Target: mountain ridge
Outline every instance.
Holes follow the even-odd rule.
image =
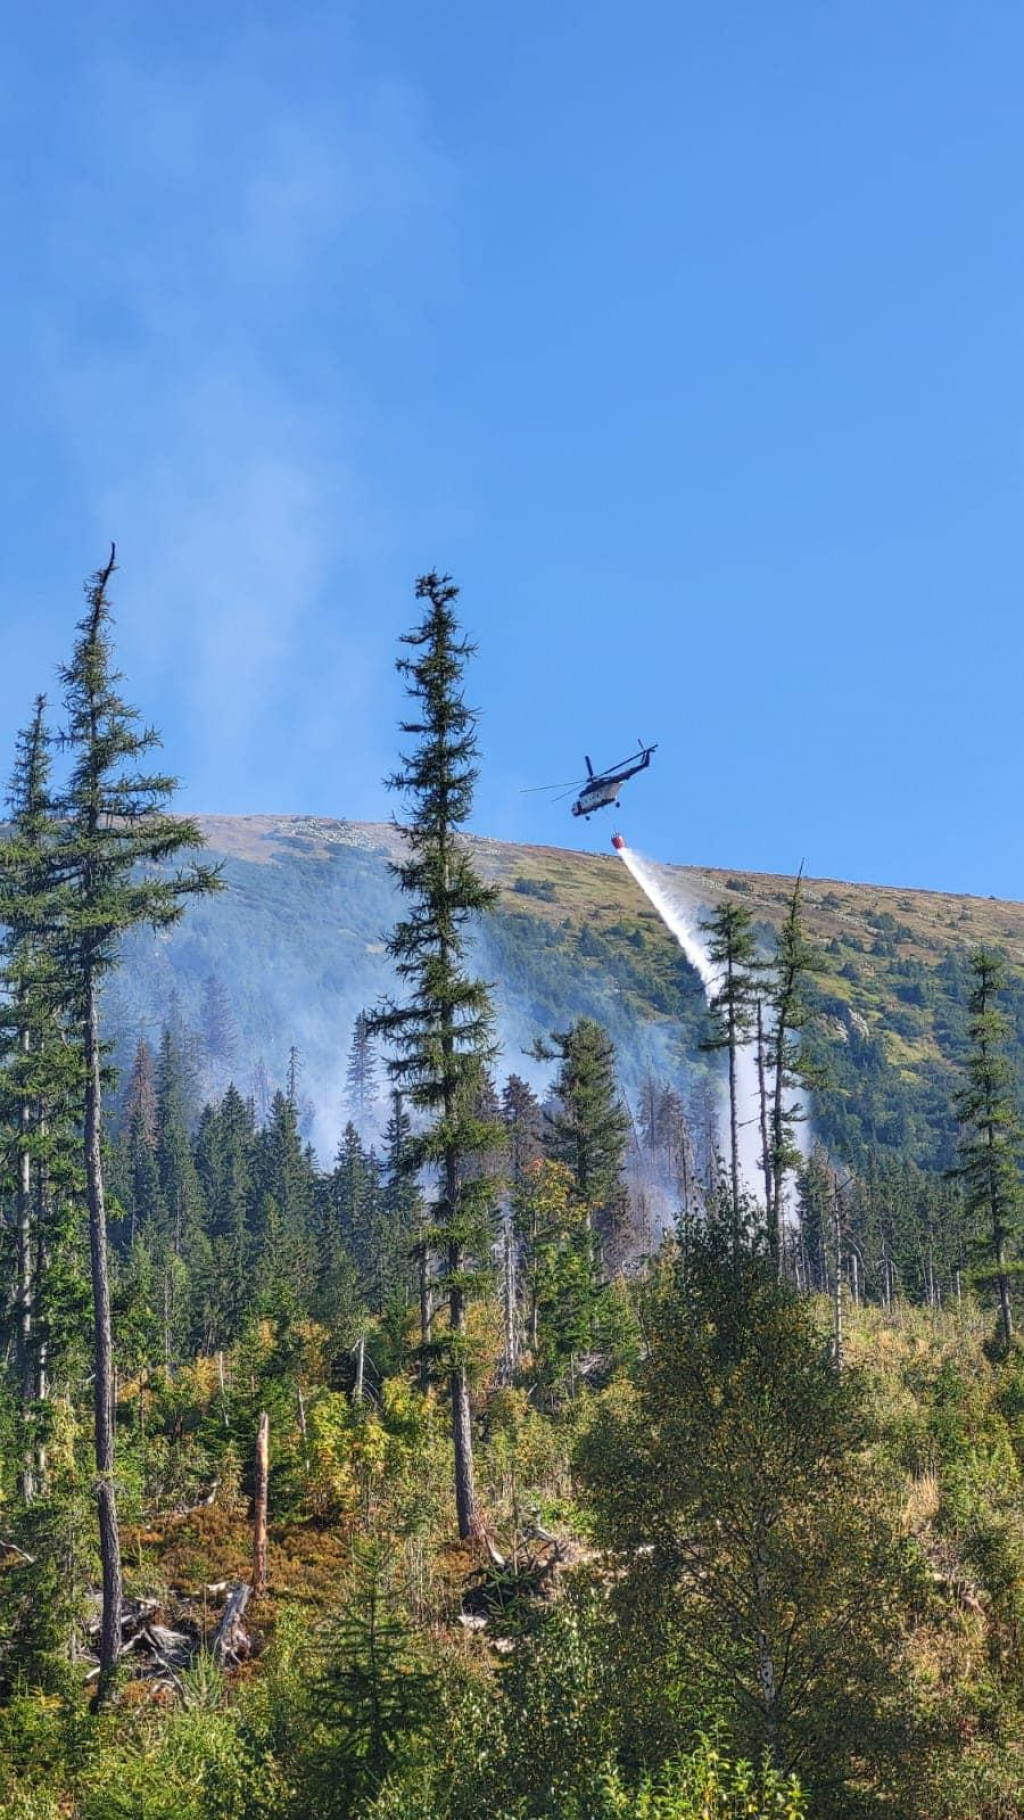
[[[267,814],[230,814],[211,812],[192,816],[212,849],[258,860],[262,850],[268,860],[274,851],[273,844],[261,846],[251,836],[263,836],[265,842],[297,837],[320,838],[326,848],[332,845],[349,845],[397,855],[401,844],[401,825],[391,821],[357,821],[344,817],[327,817],[297,813]],[[1024,938],[1024,901],[971,892],[943,890],[929,886],[850,879],[828,874],[816,875],[805,871],[802,875],[807,892],[835,887],[860,894],[870,892],[934,900],[944,905],[962,904],[993,905],[995,910],[1015,914]],[[738,877],[758,885],[792,888],[797,874],[772,872],[739,866],[717,867],[661,858],[647,852],[646,857],[668,872],[706,884],[707,888],[724,890],[731,878]],[[573,849],[537,842],[522,842],[471,832],[464,837],[469,845],[484,856],[495,851],[531,854],[546,861],[558,860],[571,866],[592,861],[616,870],[615,856],[600,849]]]

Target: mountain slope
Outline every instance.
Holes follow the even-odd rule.
[[[217,817],[201,821],[212,856],[223,861],[226,891],[190,908],[182,925],[169,933],[134,937],[107,1010],[120,1060],[140,1033],[154,1036],[177,1002],[187,1023],[201,1028],[209,1014],[210,978],[224,988],[236,1026],[223,1067],[248,1091],[264,1070],[273,1084],[283,1082],[292,1043],[300,1050],[303,1086],[316,1108],[315,1136],[323,1150],[334,1144],[343,1116],[343,1074],[352,1023],[391,984],[383,937],[398,908],[389,866],[400,846],[393,826],[297,817]],[[852,1162],[874,1147],[900,1149],[933,1168],[948,1163],[954,1131],[951,1106],[957,1055],[963,1040],[966,953],[981,940],[1024,958],[1024,905],[898,888],[809,879],[803,885],[807,924],[822,950],[823,970],[815,982],[815,1048],[829,1078],[815,1097],[816,1125],[825,1139]],[[685,1088],[708,1063],[699,1050],[705,1015],[699,981],[615,854],[587,854],[473,839],[479,869],[501,888],[499,906],[480,933],[478,964],[495,983],[504,1072],[534,1070],[523,1053],[535,1038],[583,1013],[602,1019],[616,1040],[628,1091],[651,1064]],[[698,912],[732,896],[748,903],[766,938],[785,912],[792,879],[668,866],[664,873]],[[1012,1010],[1024,1050],[1024,994],[1014,988]]]

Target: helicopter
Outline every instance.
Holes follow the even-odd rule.
[[[657,745],[645,746],[640,740],[638,755],[623,760],[603,771],[595,772],[590,756],[585,757],[587,776],[564,785],[539,786],[540,790],[561,790],[567,795],[579,789],[579,794],[572,805],[572,814],[576,817],[588,818],[600,808],[617,804],[620,790],[624,783],[650,765],[651,756],[657,749]]]

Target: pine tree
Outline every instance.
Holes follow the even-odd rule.
[[[817,1144],[800,1171],[797,1184],[798,1248],[797,1281],[803,1289],[826,1292],[828,1287],[827,1239],[834,1182],[834,1174],[825,1151]]]
[[[560,1064],[553,1088],[553,1103],[548,1114],[547,1154],[568,1165],[578,1195],[598,1219],[611,1213],[622,1190],[622,1173],[631,1123],[617,1089],[615,1048],[603,1027],[590,1018],[579,1018],[567,1031],[553,1033],[550,1045],[539,1044],[534,1052],[540,1057],[558,1058]]]
[[[750,1040],[754,1025],[759,965],[750,911],[746,906],[725,902],[701,925],[710,937],[707,955],[720,974],[719,985],[710,999],[713,1031],[702,1044],[708,1051],[723,1050],[727,1053],[730,1126],[731,1213],[734,1249],[738,1252],[740,1242],[741,1210],[737,1065],[739,1050]]]
[[[207,1108],[201,1120],[196,1147],[196,1167],[208,1215],[208,1230],[213,1253],[217,1305],[222,1340],[237,1336],[252,1296],[253,1227],[252,1210],[252,1174],[255,1131],[252,1109],[231,1085],[217,1108]]]
[[[375,1163],[364,1148],[355,1125],[349,1120],[340,1139],[330,1183],[330,1196],[332,1215],[331,1252],[339,1246],[354,1259],[364,1286],[369,1289],[375,1275],[374,1262]]]
[[[273,1092],[265,1060],[262,1055],[257,1055],[252,1063],[250,1095],[256,1120],[260,1126],[264,1126],[269,1116],[273,1096]]]
[[[436,1710],[436,1677],[420,1658],[411,1627],[400,1612],[389,1579],[386,1558],[381,1545],[373,1540],[355,1542],[352,1585],[344,1607],[318,1637],[318,1659],[308,1698],[321,1743],[313,1752],[310,1765],[313,1800],[309,1811],[338,1819],[365,1811],[363,1803],[377,1793],[390,1771],[399,1763],[409,1744],[429,1726]]]
[[[704,1202],[709,1204],[716,1194],[722,1171],[722,1161],[719,1142],[719,1102],[713,1078],[701,1071],[689,1095],[689,1124],[693,1134],[694,1164]]]
[[[544,1141],[544,1115],[539,1101],[527,1082],[513,1073],[507,1079],[501,1098],[501,1115],[505,1127],[509,1174],[513,1184],[519,1184],[528,1168],[542,1156]]]
[[[238,1032],[229,996],[221,980],[211,973],[204,982],[200,1020],[200,1029],[205,1062],[207,1083],[218,1093],[223,1093],[231,1079],[238,1051]]]
[[[165,1362],[169,1370],[193,1349],[199,1337],[195,1317],[195,1300],[204,1293],[203,1265],[206,1249],[205,1208],[194,1160],[192,1138],[192,1111],[199,1098],[188,1035],[179,1020],[163,1030],[156,1069],[157,1137],[155,1155],[160,1254],[164,1270]]]
[[[23,1416],[27,1416],[34,1394],[31,1336],[33,1299],[31,1201],[36,1055],[40,1034],[40,967],[47,968],[41,925],[45,917],[46,855],[53,834],[48,791],[49,771],[43,700],[38,698],[31,727],[20,737],[16,768],[9,799],[14,829],[4,855],[4,911],[7,922],[4,973],[11,995],[8,1024],[11,1058],[3,1083],[14,1129],[16,1250],[17,1354]],[[22,1489],[27,1502],[33,1495],[27,1466]]]
[[[149,1223],[156,1209],[159,1197],[159,1180],[156,1162],[159,1127],[156,1064],[151,1047],[145,1038],[139,1038],[121,1105],[122,1151],[124,1163],[121,1199],[127,1202],[129,1221],[129,1245],[134,1246],[140,1230]]]
[[[155,1058],[150,1044],[145,1037],[139,1037],[121,1101],[121,1123],[126,1135],[133,1135],[136,1141],[150,1151],[156,1150],[159,1123]]]
[[[411,1122],[401,1091],[391,1090],[391,1113],[385,1131],[380,1192],[382,1230],[381,1241],[385,1256],[386,1281],[384,1287],[402,1327],[410,1296],[416,1297],[419,1334],[417,1365],[420,1388],[426,1390],[430,1383],[432,1354],[433,1292],[431,1238],[432,1234],[428,1210],[419,1181],[418,1152],[413,1139]]]
[[[1014,1334],[1010,1279],[1021,1267],[1013,1255],[1021,1230],[1021,1130],[1013,1092],[1013,1073],[1005,1052],[1011,1025],[999,1002],[1008,980],[1002,959],[982,947],[971,956],[972,988],[969,1000],[969,1050],[965,1065],[965,1084],[955,1101],[962,1128],[957,1172],[963,1183],[967,1211],[985,1226],[990,1266],[978,1275],[996,1282],[1003,1338],[1008,1346]]]
[[[45,1340],[39,1328],[43,1279],[55,1238],[54,1201],[70,1185],[74,1108],[80,1077],[75,1055],[63,1038],[63,992],[55,937],[59,919],[59,892],[54,856],[57,829],[50,787],[50,741],[45,724],[45,701],[39,697],[29,727],[20,735],[9,800],[11,819],[6,837],[0,844],[0,923],[4,931],[0,957],[0,1040],[5,1064],[0,1080],[0,1123],[11,1132],[6,1150],[11,1161],[15,1210],[16,1358],[24,1438],[21,1490],[26,1503],[35,1495],[37,1451],[30,1433],[33,1406],[45,1396]]]
[[[467,1305],[478,1279],[473,1266],[490,1244],[494,1191],[486,1175],[466,1180],[466,1162],[493,1147],[494,1133],[472,1113],[473,1098],[493,1052],[489,988],[466,971],[466,951],[470,921],[495,902],[495,891],[481,883],[459,834],[471,812],[476,775],[476,715],[465,703],[461,686],[473,646],[461,636],[455,610],[458,591],[448,578],[430,572],[416,583],[416,598],[426,603],[422,623],[402,641],[416,654],[397,663],[418,711],[401,729],[415,744],[388,785],[408,800],[412,813],[405,831],[407,858],[393,869],[411,910],[392,932],[387,945],[408,995],[404,1003],[385,1004],[371,1023],[392,1045],[389,1075],[430,1123],[413,1141],[417,1162],[436,1166],[440,1177],[431,1239],[441,1258],[449,1321],[446,1348],[451,1395],[458,1527],[465,1539],[477,1525],[466,1329]]]
[[[283,1092],[274,1094],[267,1124],[257,1135],[253,1147],[253,1187],[257,1210],[255,1224],[260,1246],[259,1281],[263,1304],[269,1311],[289,1313],[306,1306],[314,1271],[316,1251],[315,1203],[316,1171],[312,1153],[299,1134],[296,1109]]]
[[[102,1140],[102,1047],[99,1024],[99,989],[102,978],[116,966],[122,937],[137,925],[164,927],[179,919],[189,896],[216,888],[217,873],[193,863],[183,871],[158,870],[178,855],[203,844],[196,824],[165,812],[175,784],[170,776],[144,773],[138,766],[160,741],[154,729],[140,727],[137,712],[118,695],[119,675],[114,668],[108,588],[115,567],[113,548],[108,562],[86,585],[87,606],[71,661],[62,672],[73,770],[61,802],[60,867],[66,892],[65,957],[74,995],[73,1010],[84,1068],[84,1162],[88,1208],[94,1321],[96,1491],[103,1579],[99,1698],[109,1693],[120,1650],[121,1562],[114,1479],[114,1380]]]
[[[362,1133],[372,1114],[377,1095],[376,1062],[370,1017],[363,1011],[359,1011],[355,1021],[346,1073],[346,1101],[349,1115]]]
[[[379,1266],[382,1299],[388,1299],[405,1291],[408,1299],[410,1261],[416,1261],[423,1219],[423,1200],[416,1177],[410,1120],[400,1091],[392,1091],[390,1098],[391,1112],[385,1129],[381,1179],[382,1229],[380,1239],[381,1261]]]
[[[175,1255],[181,1256],[188,1226],[198,1216],[199,1186],[194,1167],[191,1136],[191,1110],[195,1098],[193,1080],[188,1054],[180,1047],[180,1037],[168,1026],[162,1032],[156,1074],[157,1129],[155,1145],[160,1189],[169,1244]]]

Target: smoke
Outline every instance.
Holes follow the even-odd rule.
[[[699,906],[688,900],[678,881],[660,876],[653,861],[624,845],[616,849],[636,882],[674,936],[690,964],[698,971],[709,1005],[719,987],[719,977],[710,958],[700,923]],[[745,1186],[752,1194],[763,1194],[760,1094],[755,1046],[747,1044],[737,1052],[737,1101],[739,1132],[739,1168]],[[722,1152],[729,1153],[728,1104],[723,1091],[720,1115]]]

